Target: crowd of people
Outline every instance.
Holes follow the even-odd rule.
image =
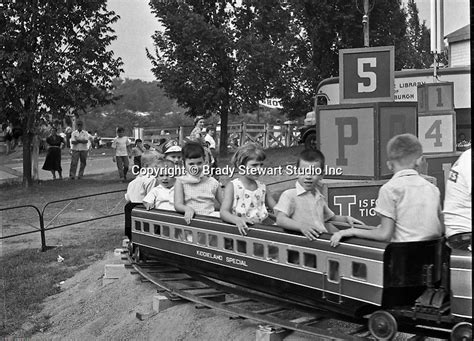
[[[380,190],[375,209],[380,219],[380,226],[370,229],[361,221],[349,216],[336,215],[329,207],[321,191],[321,182],[325,165],[325,157],[320,150],[305,150],[299,155],[297,167],[306,171],[300,172],[293,189],[285,190],[277,201],[273,197],[259,177],[260,172],[251,170],[264,168],[265,152],[259,144],[249,143],[238,148],[231,161],[235,168],[248,170],[240,173],[223,188],[218,180],[203,172],[205,164],[210,164],[206,150],[210,145],[202,142],[202,129],[197,121],[195,131],[196,135],[181,148],[176,142],[169,142],[159,159],[145,150],[141,155],[141,165],[158,169],[155,176],[150,173],[140,174],[129,184],[125,197],[128,202],[125,208],[126,218],[125,235],[131,239],[131,209],[137,205],[144,204],[147,210],[158,209],[171,210],[182,213],[184,221],[189,224],[196,215],[215,216],[235,226],[244,237],[250,226],[258,223],[278,225],[290,233],[300,233],[312,241],[323,233],[332,233],[330,244],[336,248],[345,238],[353,236],[386,242],[402,242],[428,240],[446,235],[451,246],[471,249],[471,151],[467,149],[453,166],[447,185],[444,212],[441,211],[440,190],[417,172],[423,160],[422,146],[416,137],[410,134],[397,135],[388,142],[387,149],[388,158],[387,165],[394,175]],[[166,170],[181,163],[186,172],[182,175],[175,176]],[[344,223],[350,228],[340,230],[333,222]],[[321,171],[307,172],[312,169]]]

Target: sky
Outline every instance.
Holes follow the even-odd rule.
[[[153,53],[154,51],[153,42],[151,37],[155,31],[161,28],[157,18],[152,14],[147,0],[108,0],[108,8],[115,11],[121,18],[113,26],[116,32],[117,40],[113,42],[111,48],[114,52],[116,56],[122,57],[125,71],[121,78],[140,79],[147,81],[156,80],[151,71],[152,65],[146,54],[146,47]],[[470,23],[469,13],[470,14],[469,0],[445,0],[445,19],[444,36]],[[430,27],[430,6],[431,0],[415,0],[417,5],[421,19],[426,21],[427,26]],[[408,0],[402,0],[404,4]]]

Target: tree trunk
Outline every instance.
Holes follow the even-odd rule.
[[[221,121],[220,126],[220,139],[219,152],[221,156],[223,156],[227,155],[227,147],[228,117],[228,111],[224,112],[221,112],[220,117]]]
[[[22,138],[23,144],[23,187],[31,187],[33,184],[31,170],[32,170],[31,149],[32,140],[33,134],[29,133],[25,128],[24,133]]]
[[[37,182],[38,180],[39,182],[39,168],[38,170],[39,157],[40,139],[38,135],[34,135],[32,141],[32,180]]]

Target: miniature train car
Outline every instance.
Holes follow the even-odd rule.
[[[471,333],[472,314],[471,253],[457,250],[450,255],[442,238],[430,241],[402,243],[386,243],[353,238],[347,239],[336,248],[329,246],[330,235],[323,234],[313,242],[301,235],[288,233],[275,226],[257,225],[252,227],[246,236],[240,235],[237,228],[216,218],[196,216],[188,226],[181,215],[175,212],[158,210],[147,211],[139,206],[132,211],[132,240],[130,252],[138,259],[156,258],[184,269],[288,299],[306,305],[325,309],[353,317],[361,317],[372,312],[368,327],[375,336],[385,338],[397,332],[397,321],[404,324],[419,325],[431,325],[446,329],[455,327],[453,332],[464,336]]]

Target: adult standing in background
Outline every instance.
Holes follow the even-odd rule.
[[[48,148],[46,158],[42,169],[51,171],[52,175],[53,175],[53,179],[57,179],[55,173],[57,171],[60,179],[62,179],[61,154],[61,145],[65,142],[62,137],[57,134],[57,128],[53,126],[51,129],[51,134],[46,139],[46,143],[48,144]]]
[[[69,178],[74,181],[76,174],[76,172],[79,160],[80,160],[80,165],[79,172],[77,178],[80,179],[83,177],[88,153],[88,142],[92,140],[92,136],[88,132],[83,130],[83,121],[77,121],[76,125],[78,129],[72,132],[70,141],[72,153]]]
[[[471,169],[471,148],[462,153],[458,160],[454,164],[451,169],[446,184],[446,189],[444,207],[444,220],[447,240],[450,247],[457,249],[470,250],[472,242],[472,192]]]
[[[204,138],[203,134],[203,130],[205,122],[204,117],[202,116],[197,116],[194,120],[194,127],[190,135],[190,140],[202,143],[204,142],[203,138]]]

